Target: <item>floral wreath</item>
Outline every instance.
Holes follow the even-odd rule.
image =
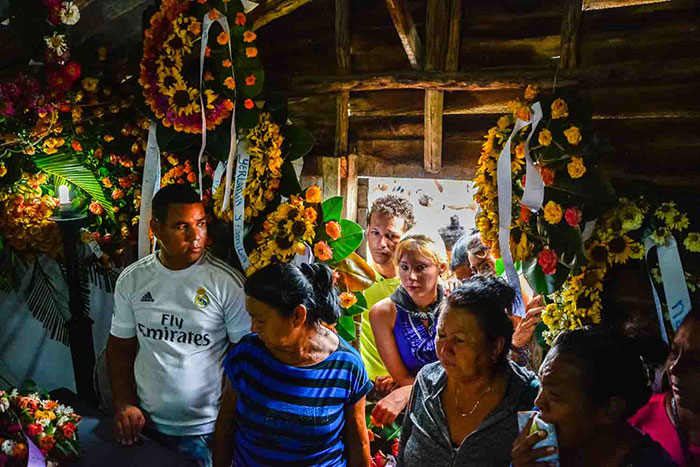
[[[665,245],[674,233],[680,234],[691,225],[687,215],[677,210],[674,202],[653,205],[642,198],[632,200],[624,198],[616,199],[613,189],[597,170],[596,161],[610,149],[607,143],[589,130],[590,114],[583,103],[574,97],[543,96],[540,100],[544,113],[530,150],[530,155],[544,182],[544,208],[536,212],[521,204],[525,182],[525,140],[530,129],[528,125],[513,137],[512,156],[513,217],[511,221],[510,248],[514,261],[521,261],[521,268],[529,284],[535,292],[546,296],[547,306],[541,318],[548,329],[543,334],[547,342],[551,342],[561,331],[599,323],[601,319],[603,282],[609,267],[645,257],[644,239],[650,237],[656,245]],[[475,199],[481,208],[476,218],[483,242],[492,249],[496,257],[500,256],[498,238],[499,220],[496,170],[498,158],[512,130],[516,118],[525,121],[530,120],[532,103],[539,93],[536,87],[528,86],[525,92],[525,100],[508,103],[512,113],[502,116],[495,127],[489,129],[478,164],[474,182],[477,188]],[[681,242],[687,252],[700,252],[700,233],[690,232]],[[700,275],[686,272],[686,281],[691,292],[700,289]],[[657,284],[661,283],[657,266],[650,270]]]
[[[240,2],[220,1],[163,0],[160,9],[150,18],[150,27],[145,31],[139,81],[147,104],[164,126],[171,127],[176,131],[190,133],[202,133],[201,101],[203,103],[207,130],[213,130],[231,115],[237,98],[236,89],[242,89],[240,100],[243,107],[242,112],[254,110],[255,105],[252,99],[262,88],[263,75],[254,41],[257,37],[247,24],[247,19]],[[189,75],[198,79],[199,49],[198,42],[203,39],[201,19],[205,14],[214,22],[223,14],[229,19],[230,35],[217,26],[216,40],[206,46],[202,88],[188,80]],[[229,41],[232,49],[233,61],[228,53]]]

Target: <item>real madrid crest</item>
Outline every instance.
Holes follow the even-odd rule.
[[[202,309],[206,308],[209,303],[209,298],[207,294],[205,289],[202,287],[197,288],[197,293],[194,300],[194,304],[199,308]]]

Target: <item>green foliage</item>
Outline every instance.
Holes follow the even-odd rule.
[[[352,316],[344,315],[340,317],[336,326],[336,330],[341,337],[348,342],[354,340],[356,337],[355,326],[355,322]]]
[[[360,245],[364,237],[364,230],[356,223],[346,219],[340,219],[339,223],[340,223],[342,234],[340,238],[329,243],[329,245],[333,251],[333,257],[331,261],[334,264],[346,258],[354,252]]]
[[[323,222],[326,223],[330,221],[339,221],[342,213],[343,201],[343,197],[339,196],[335,196],[330,198],[322,202]]]

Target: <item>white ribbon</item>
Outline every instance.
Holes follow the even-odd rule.
[[[589,221],[584,224],[584,228],[581,234],[582,240],[584,242],[588,240],[592,235],[594,232],[596,225],[597,220],[591,220],[593,221]]]
[[[233,223],[233,236],[234,248],[240,261],[243,271],[246,272],[251,265],[244,247],[244,226],[245,200],[243,194],[247,181],[249,166],[249,155],[247,149],[247,140],[244,140],[239,143],[234,190]]]
[[[202,23],[202,31],[200,57],[200,102],[202,121],[202,140],[198,158],[198,178],[200,197],[203,197],[203,188],[201,167],[203,154],[206,147],[207,138],[206,117],[204,98],[202,93],[204,60],[209,36],[209,31],[211,26],[214,22],[218,22],[221,26],[225,33],[229,34],[228,47],[230,60],[233,64],[233,57],[231,43],[230,32],[227,17],[214,8],[213,10],[218,16],[217,20],[212,20],[209,15],[212,10],[204,15]],[[234,105],[231,118],[231,128],[230,132],[231,136],[230,145],[226,168],[226,182],[222,207],[222,211],[226,211],[229,206],[229,202],[231,191],[231,175],[234,161],[236,157],[237,139],[235,120],[236,106]],[[235,83],[235,78],[234,65],[231,66],[231,75]]]
[[[650,237],[645,238],[644,243],[647,256],[652,247],[656,246],[658,259],[662,280],[665,298],[666,303],[673,331],[676,331],[692,308],[685,278],[684,272],[675,238],[671,234],[668,241],[665,245],[656,245]],[[657,313],[661,313],[660,307],[657,307]]]
[[[212,188],[212,195],[216,192],[221,182],[221,178],[224,173],[226,169],[227,165],[220,161],[219,161],[213,175]]]
[[[138,232],[138,257],[139,259],[151,253],[152,249],[149,233],[150,220],[152,216],[152,201],[153,197],[160,187],[160,150],[157,142],[156,129],[156,123],[152,121],[150,122],[145,158],[141,192],[141,199]]]
[[[544,185],[540,175],[529,156],[529,142],[535,131],[537,124],[542,118],[541,104],[535,103],[532,107],[532,112],[530,121],[524,121],[518,118],[511,133],[502,150],[497,163],[497,179],[499,222],[499,245],[508,283],[516,290],[516,296],[513,308],[513,313],[518,316],[525,316],[525,310],[518,276],[514,266],[512,255],[510,249],[510,230],[512,214],[512,181],[511,158],[511,145],[513,137],[527,125],[531,125],[530,132],[525,143],[526,175],[526,185],[523,197],[523,204],[527,196],[528,207],[542,206]]]
[[[241,2],[244,8],[244,12],[247,14],[258,6],[259,6],[259,3],[247,0],[241,0]]]

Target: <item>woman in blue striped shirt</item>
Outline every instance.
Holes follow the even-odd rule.
[[[214,435],[214,467],[245,466],[370,466],[369,441],[365,423],[365,397],[372,387],[360,357],[346,342],[322,324],[335,324],[340,314],[338,293],[333,284],[332,271],[323,264],[307,265],[275,264],[266,267],[251,276],[245,284],[247,310],[251,316],[253,333],[241,339],[225,360],[224,365],[228,378]]]

